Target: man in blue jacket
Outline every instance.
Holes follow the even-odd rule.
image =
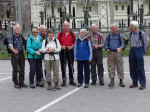
[[[122,55],[122,51],[124,48],[124,40],[122,35],[117,32],[117,28],[118,28],[116,24],[114,24],[116,23],[112,24],[111,29],[112,32],[109,34],[108,35],[106,38],[105,45],[104,44],[105,48],[105,49],[108,53],[108,58],[107,62],[109,75],[110,80],[111,80],[108,86],[113,87],[114,83],[115,73],[115,69],[117,69],[117,75],[120,80],[119,86],[124,87],[125,87],[124,82],[123,84],[124,75],[123,60]]]
[[[77,63],[78,76],[77,77],[78,81],[78,85],[76,86],[81,87],[83,82],[83,77],[86,79],[84,79],[85,85],[85,86],[83,87],[88,88],[89,84],[90,76],[89,66],[89,62],[91,62],[92,58],[92,48],[90,40],[86,37],[86,33],[87,33],[86,29],[81,29],[80,31],[80,35],[78,39],[76,39],[74,50],[74,56],[75,60]],[[83,69],[84,67],[84,72],[85,76],[84,77],[83,74]]]

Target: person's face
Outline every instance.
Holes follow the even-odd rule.
[[[14,30],[15,33],[18,34],[20,33],[20,27],[18,26],[16,26]]]
[[[91,29],[92,33],[97,33],[97,27],[95,26],[94,25]]]
[[[117,26],[113,26],[111,29],[112,33],[115,34],[117,33]]]
[[[134,28],[132,24],[130,25],[130,29],[133,33],[134,32]]]
[[[45,35],[46,32],[46,28],[45,27],[41,27],[40,30],[41,35]]]
[[[53,35],[55,34],[52,33],[48,33],[49,40],[52,40],[53,39]]]
[[[87,35],[86,34],[85,32],[81,32],[80,34],[81,38],[83,38]]]
[[[69,31],[70,27],[69,23],[64,23],[63,29],[65,30],[63,31]]]
[[[32,33],[32,34],[35,38],[36,36],[37,38],[38,32],[37,30],[33,30]]]

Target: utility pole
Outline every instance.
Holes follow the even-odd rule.
[[[22,25],[23,27],[22,22],[22,6],[21,8],[22,4],[22,0],[17,0],[18,2],[18,20],[21,30],[21,34],[22,32],[22,27],[23,29]]]

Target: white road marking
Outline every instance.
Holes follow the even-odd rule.
[[[13,77],[8,77],[6,78],[0,79],[0,82],[11,78]]]

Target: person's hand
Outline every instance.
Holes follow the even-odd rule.
[[[90,62],[93,60],[89,59],[89,63]]]
[[[109,48],[108,50],[107,48],[107,52],[110,52]]]
[[[61,49],[66,49],[66,46],[61,46]]]
[[[123,50],[121,48],[117,48],[117,52],[119,53]]]
[[[74,47],[71,46],[66,47],[69,49],[67,50],[70,50]]]
[[[100,46],[95,44],[94,44],[93,47],[95,49],[96,49]]]
[[[76,58],[75,61],[76,62],[77,62]]]
[[[36,55],[40,55],[42,54],[38,51],[36,51]]]
[[[40,52],[42,52],[42,49],[37,50]]]
[[[48,52],[47,50],[48,53],[54,52],[54,49],[52,48],[48,48]]]
[[[18,54],[18,50],[16,49],[13,50],[14,54]]]

